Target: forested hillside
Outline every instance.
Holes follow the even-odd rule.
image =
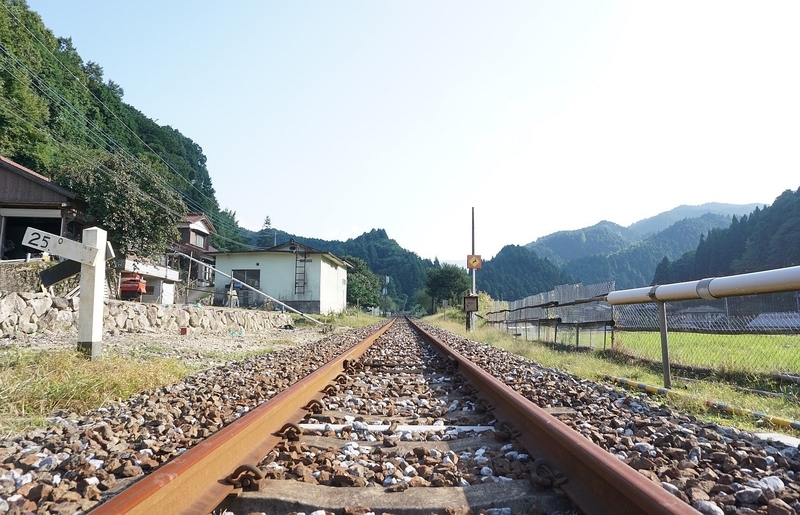
[[[535,253],[528,250],[524,247],[515,245],[509,245],[502,248],[500,252],[493,258],[484,262],[476,277],[478,290],[488,292],[492,298],[499,299],[514,300],[538,293],[551,290],[557,285],[571,283],[572,279],[549,261],[541,258]]]
[[[696,218],[708,213],[724,215],[730,218],[734,216],[740,217],[749,214],[758,207],[764,207],[760,204],[731,204],[711,202],[699,205],[682,205],[654,216],[636,222],[627,227],[635,234],[637,239],[643,239],[667,228],[676,222],[688,218]]]
[[[624,250],[634,244],[667,229],[677,222],[690,218],[698,218],[710,213],[723,216],[716,219],[720,221],[718,227],[727,227],[732,216],[741,216],[750,214],[759,204],[740,204],[706,203],[698,206],[690,206],[684,205],[634,223],[626,228],[612,222],[602,221],[593,226],[576,230],[560,231],[539,238],[525,247],[560,267],[572,260],[593,255],[608,255]],[[688,249],[696,245],[696,233],[692,232],[688,235],[695,240]]]
[[[725,215],[706,213],[699,217],[680,220],[667,228],[639,242],[635,232],[613,223],[604,221],[585,229],[570,231],[561,231],[541,238],[525,247],[529,255],[517,252],[515,247],[506,247],[492,260],[487,262],[479,274],[479,289],[487,291],[492,295],[504,293],[506,299],[512,300],[549,290],[554,285],[572,281],[587,284],[614,281],[618,289],[631,288],[649,285],[656,268],[665,257],[676,259],[697,246],[703,235],[715,229],[729,226],[731,219]]]
[[[634,288],[648,285],[658,265],[665,256],[674,260],[689,249],[696,247],[703,234],[715,228],[727,226],[731,221],[723,215],[708,213],[700,217],[685,219],[673,224],[668,228],[642,241],[637,242],[625,250],[605,256],[601,255],[588,256],[571,261],[564,266],[565,272],[584,284],[590,284],[606,281],[616,281],[616,289]]]
[[[661,284],[743,273],[800,265],[800,189],[793,192],[789,189],[774,200],[773,205],[755,209],[749,216],[734,217],[729,227],[711,230],[699,243],[696,248],[686,253],[673,261],[665,257],[656,269],[652,283]]]
[[[101,65],[81,58],[68,37],[57,37],[45,27],[38,14],[30,10],[23,0],[2,0],[0,13],[0,154],[71,189],[89,201],[89,213],[109,231],[109,237],[120,251],[154,252],[164,248],[165,241],[174,236],[175,222],[188,211],[205,213],[221,234],[213,241],[216,247],[226,249],[242,242],[233,212],[220,210],[201,146],[176,129],[160,125],[123,101],[124,89],[112,80],[104,78]],[[107,194],[112,190],[125,192],[110,199]]]
[[[536,253],[539,257],[547,259],[557,266],[562,266],[572,260],[593,255],[607,255],[625,249],[637,240],[636,234],[622,226],[608,221],[602,221],[595,225],[584,229],[565,231],[561,231],[542,237],[531,243],[524,245],[527,249]]]

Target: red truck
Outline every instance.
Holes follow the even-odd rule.
[[[127,272],[123,272],[121,275],[120,292],[120,297],[125,300],[136,298],[141,298],[142,295],[146,293],[146,280],[141,275]]]

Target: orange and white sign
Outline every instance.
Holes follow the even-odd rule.
[[[480,255],[467,255],[467,269],[480,269],[482,264],[481,257]]]

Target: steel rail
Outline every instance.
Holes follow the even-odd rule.
[[[138,515],[211,513],[235,488],[224,480],[241,465],[255,465],[283,439],[275,434],[287,423],[296,423],[308,413],[303,407],[312,400],[323,398],[321,390],[343,371],[343,361],[357,359],[394,323],[393,318],[373,334],[290,387],[196,445],[185,453],[168,462],[118,494],[91,510],[92,515],[112,515],[125,514]]]
[[[569,479],[560,486],[567,495],[584,513],[606,515],[620,514],[667,515],[699,514],[696,510],[651,481],[565,424],[513,390],[418,325],[412,320],[408,320],[441,354],[452,357],[458,364],[458,371],[480,391],[492,405],[493,412],[498,420],[506,420],[521,433],[513,435],[534,457],[547,459]]]

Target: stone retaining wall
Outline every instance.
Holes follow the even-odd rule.
[[[291,317],[286,313],[203,306],[162,305],[110,300],[106,300],[103,312],[103,332],[179,332],[184,327],[189,332],[216,332],[220,331],[255,332],[264,329],[282,327],[293,324]],[[0,291],[0,337],[21,337],[27,334],[77,330],[79,298],[66,299],[42,293],[12,292]]]

